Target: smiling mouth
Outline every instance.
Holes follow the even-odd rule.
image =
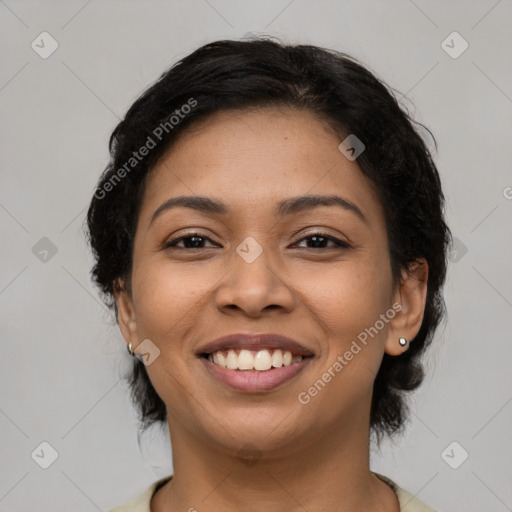
[[[275,349],[268,348],[259,350],[233,349],[218,350],[212,353],[205,353],[200,356],[217,366],[231,370],[264,372],[285,366],[290,366],[312,357],[292,354],[292,352],[287,350]]]

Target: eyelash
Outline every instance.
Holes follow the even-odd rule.
[[[203,249],[202,247],[196,248],[176,247],[176,244],[182,241],[190,238],[197,237],[215,243],[210,238],[205,236],[200,233],[195,232],[191,232],[171,240],[165,243],[163,247],[165,249],[175,248],[187,250],[192,250]],[[297,241],[299,242],[314,237],[321,237],[333,242],[341,249],[349,249],[350,245],[348,243],[341,240],[331,235],[321,232],[311,232]],[[320,250],[332,249],[337,247],[321,247]],[[306,247],[306,249],[313,249],[315,248],[310,248]]]

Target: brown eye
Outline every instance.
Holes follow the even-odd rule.
[[[305,237],[299,240],[299,242],[306,240],[311,241],[312,244],[313,245],[305,248],[318,248],[322,249],[337,248],[350,248],[349,244],[331,235],[319,232],[311,233]],[[327,242],[332,242],[336,245],[330,247],[326,246]]]
[[[190,233],[173,239],[169,241],[164,244],[164,248],[167,249],[173,247],[181,249],[199,249],[204,248],[204,242],[209,241],[213,243],[210,238],[198,233]],[[183,241],[183,246],[179,246],[177,245]]]

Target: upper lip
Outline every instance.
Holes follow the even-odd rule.
[[[235,333],[214,340],[202,346],[198,350],[197,355],[210,354],[219,350],[232,349],[262,350],[268,348],[280,349],[289,351],[294,355],[299,355],[306,357],[315,355],[311,351],[297,341],[278,334],[271,333],[253,334],[247,334]]]

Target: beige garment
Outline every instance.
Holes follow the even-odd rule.
[[[172,477],[172,475],[163,478],[150,485],[145,491],[129,502],[108,511],[109,512],[150,512],[150,502],[153,495],[159,487],[168,482]],[[397,496],[400,506],[400,512],[437,512],[400,487],[394,482],[388,478],[375,472],[372,473],[392,487]]]

